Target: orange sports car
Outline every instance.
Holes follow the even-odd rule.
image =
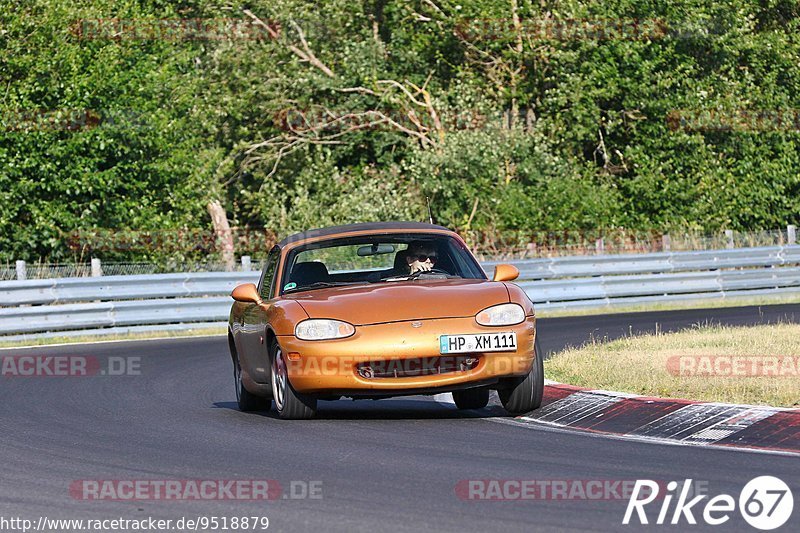
[[[487,406],[490,390],[496,389],[504,408],[511,413],[526,413],[540,406],[544,387],[543,360],[537,348],[534,308],[524,291],[510,282],[519,275],[515,266],[498,265],[490,281],[459,235],[441,226],[412,222],[389,222],[348,225],[308,231],[286,238],[270,250],[258,284],[245,284],[234,288],[229,324],[229,340],[239,407],[244,411],[269,409],[272,399],[281,418],[302,419],[313,417],[319,400],[334,400],[344,397],[372,399],[404,395],[427,395],[450,392],[458,409],[475,409]]]

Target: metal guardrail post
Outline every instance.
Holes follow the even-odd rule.
[[[604,252],[604,239],[602,238],[598,238],[600,239],[597,239],[595,244],[596,246],[596,253],[599,254],[603,254]]]
[[[101,261],[99,258],[91,258],[91,277],[99,277],[103,276]]]
[[[733,230],[725,230],[726,241],[726,248],[731,249],[735,248],[734,247],[734,243]]]
[[[789,245],[795,245],[796,243],[796,226],[794,225],[787,225],[787,240]]]
[[[671,249],[671,239],[670,235],[667,233],[662,235],[662,247],[663,251],[670,251]]]
[[[27,280],[26,262],[23,260],[16,260],[16,272],[17,280]]]
[[[251,271],[252,267],[251,266],[251,257],[249,256],[241,256],[242,271],[246,272]]]

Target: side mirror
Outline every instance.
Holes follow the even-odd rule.
[[[515,267],[511,265],[505,264],[496,265],[493,277],[493,281],[512,281],[518,278],[519,274],[519,270]]]
[[[258,293],[256,285],[252,283],[247,283],[238,286],[232,291],[231,296],[233,299],[239,302],[252,303],[261,303],[261,299]]]

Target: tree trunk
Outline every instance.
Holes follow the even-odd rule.
[[[211,200],[207,205],[207,209],[211,217],[216,239],[217,246],[222,256],[223,261],[225,264],[226,271],[233,271],[235,267],[233,236],[227,218],[226,213],[219,200]]]

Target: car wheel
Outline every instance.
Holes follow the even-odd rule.
[[[524,414],[536,409],[541,405],[544,387],[543,353],[540,348],[537,335],[534,348],[534,362],[530,371],[526,376],[512,380],[507,387],[498,390],[499,397],[504,408],[511,414]]]
[[[316,413],[317,401],[314,397],[296,392],[289,381],[286,362],[282,350],[274,338],[270,345],[271,377],[273,396],[277,412],[282,419],[296,420],[301,419],[311,419]]]
[[[248,391],[243,385],[241,366],[237,354],[234,358],[234,373],[237,401],[239,409],[244,412],[248,412],[264,410],[269,410],[271,406],[271,402],[267,399],[256,395]]]
[[[488,404],[490,391],[486,388],[474,388],[465,390],[455,391],[452,393],[453,399],[457,408],[462,410],[471,409],[479,409],[484,408]]]

